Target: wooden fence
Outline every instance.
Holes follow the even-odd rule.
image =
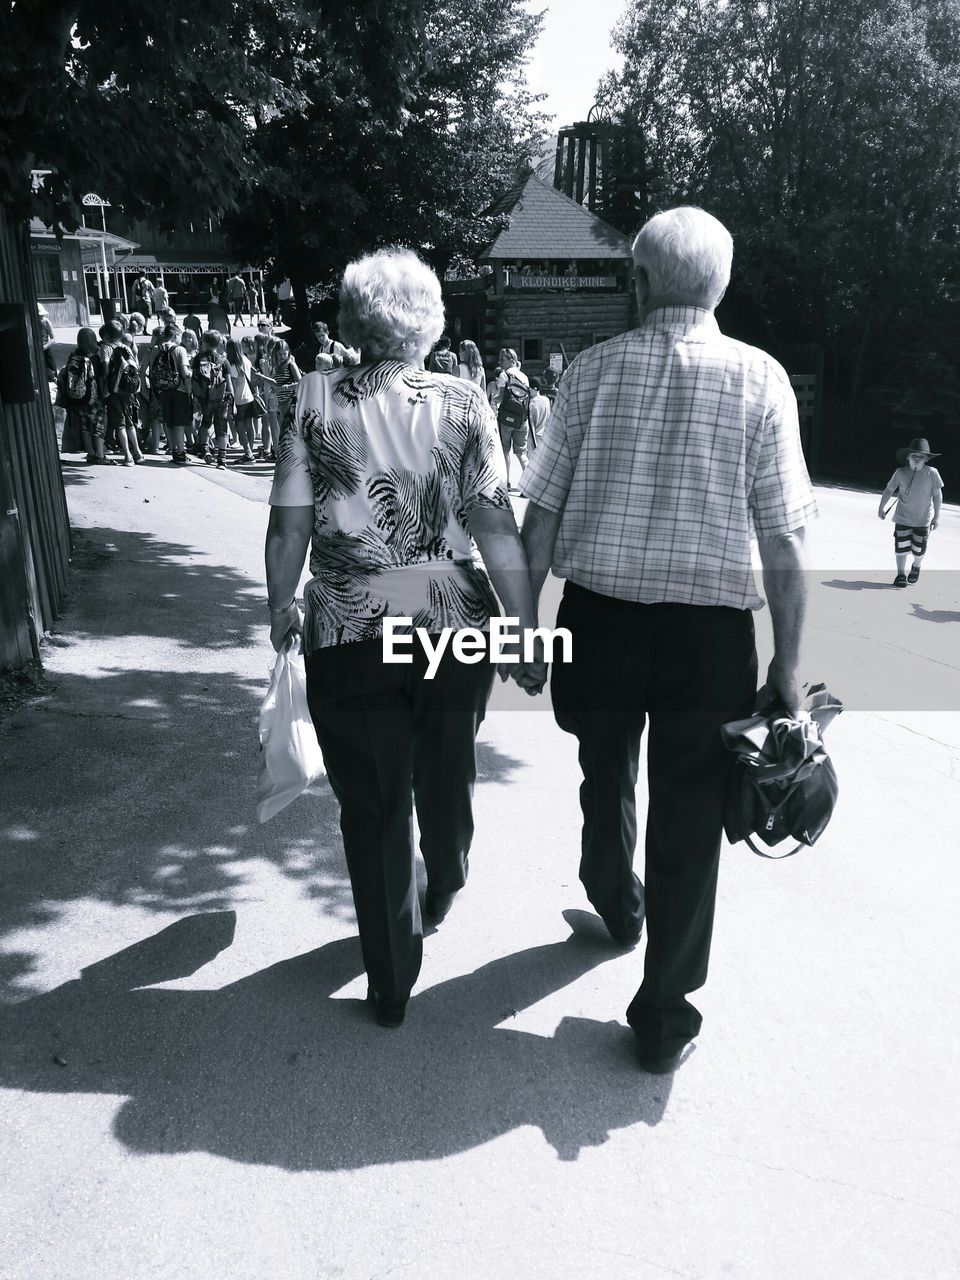
[[[70,550],[70,532],[53,415],[48,390],[30,261],[27,227],[11,223],[0,207],[0,671],[21,667],[39,656],[39,639],[59,615],[66,587]]]

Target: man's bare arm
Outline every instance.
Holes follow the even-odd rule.
[[[763,571],[763,582],[771,617],[774,639],[774,655],[768,670],[766,682],[771,691],[778,693],[792,716],[800,710],[801,698],[797,683],[797,670],[806,604],[806,588],[803,551],[804,532],[802,528],[792,532],[757,539]]]
[[[527,563],[524,550],[512,511],[490,508],[477,508],[469,513],[468,520],[471,534],[476,542],[495,590],[508,617],[518,617],[521,634],[537,625],[536,609],[531,590]],[[505,680],[509,674],[530,694],[538,693],[546,681],[547,671],[545,663],[539,661],[531,663],[519,663],[511,668],[501,667],[501,675]]]
[[[538,604],[543,585],[551,566],[555,544],[562,518],[560,514],[551,512],[531,501],[528,505],[523,524],[522,539],[530,574],[530,580],[534,606]]]

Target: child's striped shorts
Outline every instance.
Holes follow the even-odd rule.
[[[894,524],[895,553],[899,555],[911,552],[916,557],[922,556],[926,551],[928,535],[928,526],[918,526],[920,527]]]

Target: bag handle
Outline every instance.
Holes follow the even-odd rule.
[[[793,849],[788,852],[780,854],[776,854],[768,853],[762,850],[755,845],[750,835],[746,835],[744,839],[754,853],[763,858],[770,860],[782,860],[792,856],[798,852],[803,846],[802,842],[797,844]]]

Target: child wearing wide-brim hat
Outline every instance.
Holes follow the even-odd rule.
[[[898,467],[882,493],[878,514],[882,520],[888,513],[887,505],[891,498],[899,495],[894,518],[894,533],[897,573],[893,586],[904,588],[918,580],[929,534],[938,527],[942,501],[943,481],[937,469],[929,465],[930,460],[941,455],[931,451],[926,438],[914,438],[906,448],[898,449],[896,455]],[[908,575],[906,558],[912,552],[913,562]]]

